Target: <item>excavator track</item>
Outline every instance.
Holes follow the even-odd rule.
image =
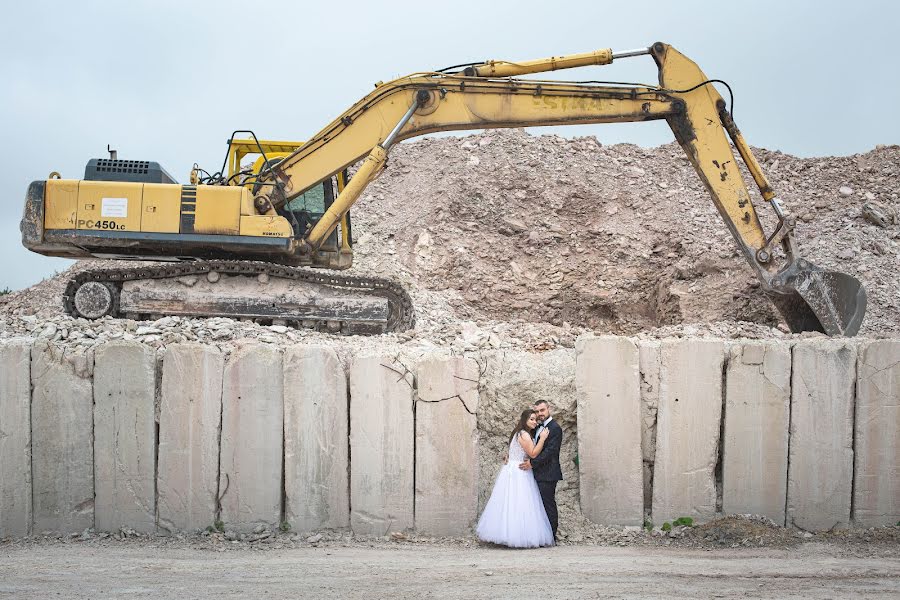
[[[198,317],[227,317],[269,324],[276,323],[336,333],[370,335],[403,331],[414,326],[414,312],[411,299],[405,289],[395,282],[380,278],[346,276],[265,262],[212,260],[208,261],[190,261],[131,268],[98,269],[81,272],[69,281],[63,297],[64,308],[71,316],[94,319],[105,316],[141,319],[170,315]]]

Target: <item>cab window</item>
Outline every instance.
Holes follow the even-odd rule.
[[[303,194],[290,201],[287,205],[288,210],[294,212],[305,211],[312,214],[320,215],[325,212],[325,193],[324,184],[313,187]],[[327,184],[331,184],[328,180]]]

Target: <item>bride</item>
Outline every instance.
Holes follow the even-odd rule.
[[[546,428],[541,433],[535,445],[530,435],[538,424],[535,411],[526,410],[521,415],[518,423],[511,433],[508,457],[496,479],[492,493],[477,525],[476,534],[480,540],[517,548],[528,548],[553,545],[553,533],[532,471],[520,469],[519,465],[528,457],[533,459],[540,453],[549,432]]]

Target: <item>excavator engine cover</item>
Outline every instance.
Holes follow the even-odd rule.
[[[84,180],[91,181],[112,181],[172,184],[178,183],[158,162],[148,161],[113,159],[94,158],[88,161],[85,170]]]

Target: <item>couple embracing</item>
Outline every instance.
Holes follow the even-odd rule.
[[[553,545],[556,541],[558,515],[555,494],[557,484],[562,478],[559,456],[563,435],[561,427],[551,416],[549,403],[543,400],[521,414],[518,422],[511,435],[506,463],[498,475],[490,498],[477,525],[476,533],[480,540],[517,548],[528,548]]]

